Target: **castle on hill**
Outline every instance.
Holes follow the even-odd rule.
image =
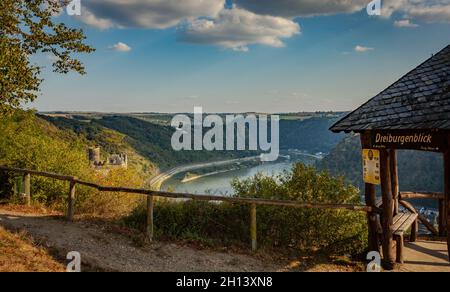
[[[101,160],[101,148],[99,147],[90,147],[88,150],[88,157],[90,166],[96,169],[113,168],[127,168],[128,166],[128,158],[127,154],[116,154],[108,155],[107,159],[105,160]]]

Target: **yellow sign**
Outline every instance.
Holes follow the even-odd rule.
[[[381,182],[380,177],[380,152],[379,150],[369,149],[363,149],[363,168],[364,182],[367,183],[376,185],[380,185]]]

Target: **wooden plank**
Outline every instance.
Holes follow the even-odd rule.
[[[154,197],[152,196],[148,196],[147,199],[147,214],[146,231],[146,235],[149,242],[152,242],[154,237]]]
[[[401,200],[410,199],[428,199],[439,200],[444,199],[445,196],[444,193],[426,192],[400,192],[400,198]]]
[[[402,200],[400,200],[399,203],[409,211],[413,213],[416,213],[418,216],[419,221],[434,235],[437,236],[439,235],[438,231],[423,215],[419,214],[412,204],[409,203],[409,202]]]
[[[380,153],[381,185],[382,194],[383,202],[383,220],[382,224],[383,230],[383,252],[385,264],[385,268],[389,270],[393,269],[395,264],[395,257],[393,253],[393,232],[392,228],[393,218],[393,208],[394,204],[392,195],[389,154],[387,150],[381,150]]]
[[[393,220],[392,228],[394,231],[397,230],[404,221],[408,215],[407,213],[400,213],[394,217]]]
[[[418,214],[408,214],[408,215],[404,217],[401,223],[396,230],[395,228],[394,230],[394,234],[399,235],[405,233],[413,224],[417,219],[418,218]]]
[[[250,209],[251,225],[251,229],[250,227],[251,233],[251,239],[252,251],[256,251],[257,249],[257,221],[256,204],[252,204]]]

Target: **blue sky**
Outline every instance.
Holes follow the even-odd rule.
[[[372,97],[429,57],[450,43],[450,3],[441,0],[431,1],[428,5],[414,6],[417,1],[410,0],[410,8],[393,8],[381,16],[368,16],[364,6],[347,7],[311,6],[311,0],[298,0],[300,6],[285,10],[274,8],[273,16],[269,5],[262,10],[249,0],[237,1],[236,6],[228,11],[216,13],[212,7],[195,14],[204,0],[188,0],[182,3],[192,2],[193,9],[170,10],[166,7],[159,12],[157,0],[140,0],[150,5],[151,14],[143,14],[134,7],[115,7],[117,0],[90,0],[108,5],[101,10],[82,1],[82,13],[88,14],[89,18],[60,16],[60,20],[85,30],[87,41],[98,50],[90,56],[80,56],[89,72],[84,77],[74,74],[58,75],[45,70],[41,96],[32,106],[42,111],[64,110],[69,111],[136,112],[192,112],[195,106],[201,106],[208,112],[289,112],[327,110],[351,110]],[[37,60],[49,68],[50,62],[48,57],[42,56]],[[293,1],[279,0],[282,5]],[[437,4],[443,6],[438,10],[434,9]],[[267,6],[271,0],[263,0]],[[189,11],[186,17],[181,12]],[[331,0],[316,0],[326,2]]]

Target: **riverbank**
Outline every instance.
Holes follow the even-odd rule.
[[[149,181],[149,185],[155,190],[161,190],[161,187],[164,182],[177,174],[204,168],[213,167],[219,167],[237,163],[241,163],[254,161],[258,161],[262,157],[258,156],[254,156],[242,158],[226,160],[211,162],[199,163],[187,165],[176,167],[161,173],[154,177]]]

